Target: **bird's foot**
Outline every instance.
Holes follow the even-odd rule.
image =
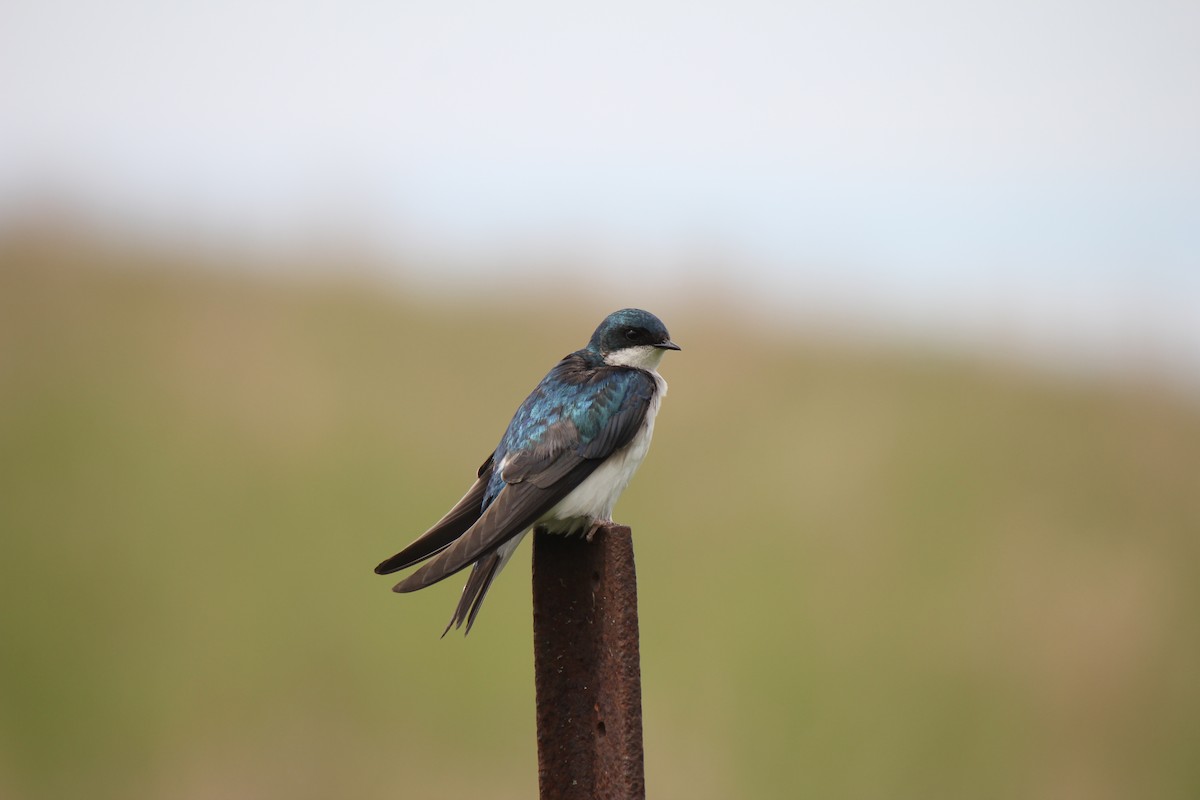
[[[596,534],[603,530],[607,532],[622,526],[610,520],[597,520],[589,527],[584,536],[585,540],[589,543],[592,543]]]

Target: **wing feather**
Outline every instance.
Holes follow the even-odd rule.
[[[380,563],[375,569],[376,574],[389,574],[415,564],[441,552],[473,525],[481,516],[487,487],[492,477],[494,454],[488,457],[477,472],[477,480],[463,497],[442,519],[400,552]]]
[[[474,525],[435,558],[414,572],[394,587],[394,591],[401,593],[415,591],[447,578],[470,565],[531,526],[596,469],[600,462],[580,459],[574,470],[552,487],[544,489],[531,482],[523,482],[506,486]]]
[[[409,547],[381,564],[377,571],[395,571],[431,556],[435,557],[393,587],[395,592],[410,592],[429,586],[475,564],[450,625],[471,624],[499,567],[495,550],[527,529],[591,475],[604,459],[628,444],[641,428],[657,387],[652,376],[639,370],[609,367],[583,369],[576,363],[577,353],[565,358],[519,409],[496,452],[503,467],[497,474],[491,457],[480,470],[480,479],[448,515]],[[551,403],[545,384],[552,379],[573,389],[574,395]],[[487,506],[473,517],[466,507],[478,497]],[[538,426],[537,419],[559,417],[549,425]],[[563,408],[575,408],[574,414],[564,414]],[[535,432],[526,435],[525,425]]]

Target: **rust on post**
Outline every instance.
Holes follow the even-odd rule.
[[[599,530],[591,543],[582,538],[535,533],[533,557],[533,595],[539,785],[541,800],[627,800],[645,798],[636,581],[630,528],[615,526]]]

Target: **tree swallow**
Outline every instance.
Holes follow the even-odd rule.
[[[444,517],[402,551],[376,566],[375,573],[388,574],[431,559],[393,588],[397,592],[411,592],[433,584],[473,565],[457,607],[444,633],[466,622],[468,634],[492,581],[507,562],[529,529],[561,534],[584,534],[590,540],[599,529],[612,525],[612,508],[648,451],[659,406],[668,386],[656,370],[666,350],[680,350],[659,318],[640,309],[623,309],[605,317],[585,347],[566,356],[547,374],[517,410],[495,450],[480,467],[474,485]]]

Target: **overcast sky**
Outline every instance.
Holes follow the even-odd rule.
[[[613,285],[636,280],[668,290],[707,264],[704,281],[735,286],[779,311],[827,300],[850,314],[966,329],[984,320],[1018,320],[1032,336],[1048,330],[1096,349],[1138,341],[1200,366],[1200,4],[1193,2],[1002,2],[677,3],[652,0],[629,4],[329,2],[4,0],[0,33],[0,222],[49,190],[102,213],[123,226],[204,236],[299,241],[324,225],[386,252],[447,254],[465,271],[492,269],[490,281],[532,280],[541,261],[584,255]]]

